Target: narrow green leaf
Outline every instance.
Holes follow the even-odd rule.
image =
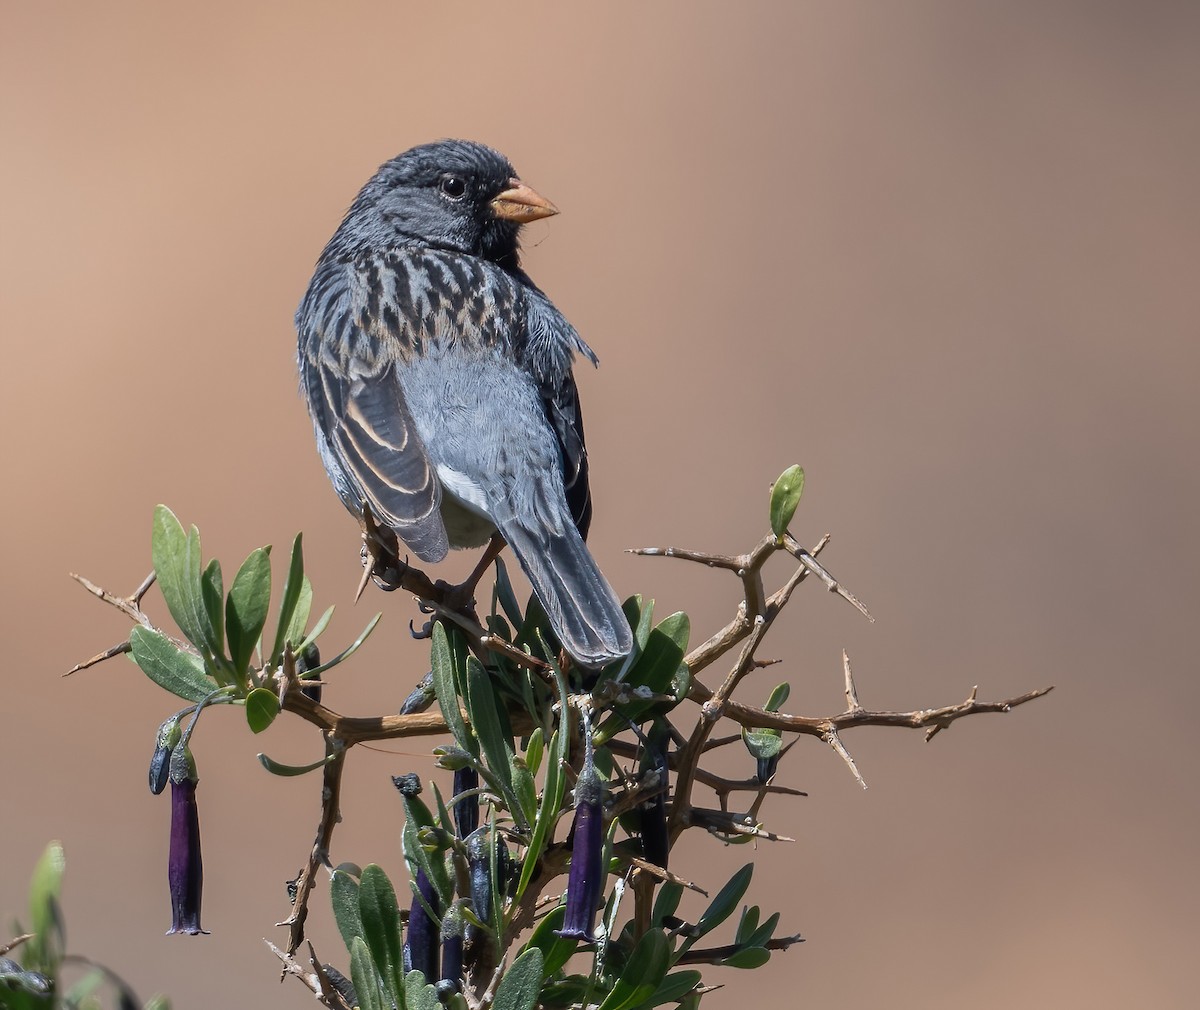
[[[492,1005],[495,1010],[531,1010],[537,1003],[543,979],[543,953],[538,947],[529,947],[514,962],[501,979]]]
[[[355,937],[363,937],[363,927],[359,904],[359,882],[349,873],[341,868],[333,872],[330,886],[332,907],[335,920],[343,941],[349,950]]]
[[[735,944],[745,945],[748,939],[758,927],[760,915],[760,907],[756,905],[744,908],[735,932]]]
[[[684,970],[667,975],[649,1000],[644,1005],[650,1009],[667,1003],[678,1003],[700,983],[702,977],[701,972],[694,970]]]
[[[457,690],[454,658],[445,627],[442,622],[434,622],[431,645],[431,666],[435,694],[440,708],[458,747],[475,757],[479,758],[479,743],[462,718]]]
[[[498,709],[499,703],[492,688],[490,676],[485,668],[473,656],[467,658],[467,704],[472,726],[478,738],[488,768],[500,784],[506,805],[520,826],[525,827],[523,809],[513,787],[512,768],[513,744],[510,736],[505,733]]]
[[[216,682],[205,673],[204,664],[199,657],[181,650],[161,632],[138,626],[130,634],[131,658],[149,678],[169,692],[189,702],[198,702],[210,695],[217,686]]]
[[[275,637],[269,660],[272,665],[278,664],[282,657],[284,644],[288,639],[294,613],[299,602],[305,581],[302,546],[302,533],[297,533],[292,546],[288,570],[281,598]]]
[[[283,764],[275,761],[263,753],[259,753],[257,757],[259,761],[268,772],[283,777],[297,777],[321,768],[330,763],[337,755],[331,754],[319,760],[306,765],[298,766]]]
[[[302,653],[309,646],[315,642],[326,629],[333,615],[335,608],[332,605],[326,609],[308,634],[299,645],[295,647],[294,651],[298,654]]]
[[[761,947],[749,947],[740,950],[721,961],[720,964],[725,966],[743,969],[752,969],[760,967],[770,959],[770,951]]]
[[[780,912],[775,912],[746,939],[746,945],[754,947],[764,946],[772,938],[780,918]]]
[[[248,724],[253,733],[257,734],[262,732],[269,727],[279,713],[280,707],[278,696],[271,690],[264,688],[257,688],[250,691],[245,700],[245,713]]]
[[[214,646],[214,658],[224,659],[224,593],[221,568],[218,560],[214,558],[207,565],[201,577],[201,594],[212,635],[212,642]]]
[[[381,611],[373,617],[358,638],[347,648],[330,660],[308,672],[308,679],[319,679],[322,674],[348,659],[357,651],[370,635],[378,624],[382,616]],[[315,639],[317,632],[314,628],[314,633],[310,635],[308,639]]]
[[[542,729],[539,725],[533,730],[528,739],[525,756],[526,765],[531,775],[536,776],[540,769],[544,748],[544,734]]]
[[[515,899],[520,901],[542,856],[546,842],[560,813],[565,786],[565,776],[562,770],[568,755],[569,734],[556,729],[551,736],[546,773],[542,796],[530,841],[522,866]],[[568,712],[566,681],[556,662],[551,659],[561,712]]]
[[[231,657],[235,671],[240,678],[245,676],[265,624],[271,592],[269,546],[252,551],[238,571],[229,592],[226,608],[226,629]]]
[[[201,594],[199,536],[194,526],[191,536],[184,531],[182,525],[170,509],[160,504],[155,508],[152,530],[152,557],[158,585],[173,618],[187,639],[204,652],[210,638],[207,629],[209,622]]]
[[[350,947],[351,978],[359,1004],[359,1010],[391,1010],[394,1005],[388,1001],[384,988],[383,979],[374,963],[370,949],[361,937],[353,937]]]
[[[675,882],[666,882],[661,887],[653,908],[651,922],[654,927],[661,927],[666,917],[674,915],[680,902],[684,889],[682,885]]]
[[[697,924],[697,936],[688,939],[693,940],[710,932],[728,918],[741,900],[749,886],[753,874],[754,864],[748,863],[736,872],[713,900]]]
[[[370,864],[363,869],[358,896],[364,938],[384,983],[384,989],[393,1005],[399,1005],[403,987],[403,968],[400,920],[396,894],[384,870],[376,864]]]
[[[579,941],[561,937],[556,935],[557,931],[562,929],[565,917],[565,903],[557,906],[540,921],[523,949],[527,950],[534,947],[541,949],[543,956],[543,973],[546,978],[550,978],[563,968],[577,948]]]
[[[770,497],[770,521],[772,530],[778,539],[784,536],[797,508],[804,486],[804,471],[799,465],[793,465],[784,471],[772,486]]]
[[[787,700],[790,694],[790,684],[785,682],[776,686],[772,691],[765,706],[764,707],[766,711],[777,712]]]
[[[525,822],[530,825],[535,822],[537,811],[537,793],[535,779],[525,764],[519,757],[513,757],[511,771],[514,791],[519,803]]]
[[[652,929],[643,935],[617,981],[601,1004],[599,1010],[628,1010],[641,1004],[657,991],[670,966],[671,944],[662,930]]]
[[[313,593],[311,582],[306,574],[301,580],[301,587],[288,626],[285,630],[285,641],[293,644],[293,649],[304,640],[306,628],[311,612]]]

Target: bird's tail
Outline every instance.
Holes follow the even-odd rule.
[[[633,646],[631,630],[617,598],[573,524],[568,519],[561,534],[548,534],[541,530],[534,533],[518,522],[500,520],[498,526],[521,565],[556,634],[567,651],[583,666],[597,668],[629,654]]]

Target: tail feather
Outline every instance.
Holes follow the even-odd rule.
[[[530,531],[517,521],[499,522],[500,530],[520,563],[563,646],[582,665],[594,668],[628,655],[633,646],[632,632],[617,598],[573,524],[567,521],[561,534],[556,535]]]

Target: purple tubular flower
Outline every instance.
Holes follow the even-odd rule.
[[[172,810],[168,873],[168,877],[172,906],[172,925],[167,935],[178,933],[193,935],[205,933],[200,924],[201,900],[203,877],[198,810],[195,794],[198,780],[190,754],[185,747],[172,755],[170,777]]]
[[[464,840],[479,826],[479,799],[477,794],[453,804],[453,812],[457,835]],[[478,771],[474,767],[469,766],[455,770],[453,780],[453,794],[457,795],[465,791],[477,789],[479,785]]]
[[[593,940],[595,913],[602,897],[605,874],[602,861],[604,833],[601,783],[590,763],[585,765],[575,786],[575,811],[572,829],[573,837],[566,898],[566,909],[563,928],[556,932],[560,937],[585,941]]]
[[[433,984],[438,978],[438,957],[439,928],[426,909],[427,905],[436,912],[438,908],[438,897],[436,889],[424,871],[419,869],[416,884],[420,897],[414,894],[410,909],[407,932],[403,951],[404,971],[418,970],[424,975],[427,982]]]

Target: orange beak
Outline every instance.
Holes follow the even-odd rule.
[[[559,213],[558,208],[518,179],[513,178],[509,180],[509,188],[500,193],[491,201],[490,205],[496,218],[523,224]]]

